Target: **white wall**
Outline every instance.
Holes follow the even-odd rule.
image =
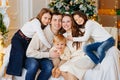
[[[49,0],[34,0],[33,3],[33,16],[36,16],[40,11],[43,7],[47,7]]]
[[[22,27],[24,23],[28,21],[32,16],[33,13],[32,8],[32,1],[34,0],[19,0],[19,4],[20,4],[19,8],[20,12],[20,27]]]
[[[40,12],[41,8],[46,7],[47,7],[47,6],[49,2],[49,0],[19,0],[20,2],[20,24],[21,26],[31,18],[36,17],[36,15]]]

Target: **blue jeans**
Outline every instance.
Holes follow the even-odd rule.
[[[7,74],[17,76],[21,76],[22,74],[22,69],[24,68],[24,64],[26,63],[24,63],[26,59],[26,50],[30,42],[30,39],[29,41],[27,40],[19,34],[19,31],[17,31],[13,37],[11,43],[12,44],[11,48],[9,61],[6,72]]]
[[[26,60],[25,67],[27,70],[27,71],[26,75],[25,80],[35,80],[35,79],[36,74],[39,68],[41,71],[37,78],[37,80],[48,80],[51,75],[51,70],[52,72],[53,65],[52,61],[46,58],[40,59],[31,58],[27,58]]]
[[[115,42],[115,40],[111,37],[105,41],[101,42],[96,42],[85,46],[84,49],[85,53],[88,55],[95,64],[101,63],[105,56],[105,52],[110,48],[113,46],[114,46]]]

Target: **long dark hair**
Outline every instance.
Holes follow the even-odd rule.
[[[73,13],[72,16],[73,17],[75,16],[73,15],[78,15],[84,19],[84,23],[81,25],[77,24],[75,20],[74,21],[74,17],[73,19],[76,26],[76,30],[77,31],[73,32],[73,37],[83,36],[85,32],[84,30],[84,32],[80,30],[85,28],[86,21],[87,23],[88,18],[86,14],[80,11],[77,11]]]
[[[75,24],[79,27],[77,28],[86,28],[84,26],[88,19],[87,15],[84,13],[80,11],[76,11],[72,14],[73,18],[75,15],[78,15],[84,19],[84,23],[81,25],[77,24],[75,20],[74,19]]]
[[[68,14],[64,14],[63,17],[66,16],[70,17],[71,21],[72,21],[71,25],[72,35],[74,37],[83,36],[82,32],[79,30],[74,22],[72,15]],[[73,42],[73,44],[71,45],[76,46],[76,49],[79,49],[81,45],[81,42]],[[62,32],[62,34],[66,32],[62,27],[61,34]]]
[[[44,29],[46,25],[43,24],[41,20],[43,15],[43,14],[48,13],[52,16],[52,12],[47,8],[42,8],[38,15],[35,17],[40,21],[41,25],[41,28]]]

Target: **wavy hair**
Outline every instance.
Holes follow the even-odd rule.
[[[75,37],[83,36],[83,34],[77,27],[77,26],[74,21],[72,15],[68,14],[64,14],[63,17],[67,16],[70,17],[72,23],[71,24],[72,36]],[[76,41],[78,42],[73,42],[72,46],[73,44],[73,48],[75,45],[77,50],[78,49],[81,47],[81,42],[80,42]],[[62,27],[62,31],[61,32],[62,34],[66,32]]]
[[[41,20],[43,15],[43,14],[48,13],[52,16],[52,12],[47,8],[42,8],[38,15],[35,17],[40,21],[41,25],[41,28],[44,29],[46,25],[43,24]]]

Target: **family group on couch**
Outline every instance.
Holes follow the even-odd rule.
[[[15,76],[22,76],[22,71],[24,67],[27,71],[25,76],[25,80],[49,80],[52,75],[52,79],[56,79],[62,76],[63,80],[88,80],[87,78],[85,79],[86,73],[88,70],[96,68],[97,65],[99,68],[102,63],[108,52],[116,50],[115,51],[117,52],[115,54],[120,52],[114,47],[115,43],[115,39],[112,36],[112,35],[107,32],[98,22],[88,19],[87,15],[85,13],[78,11],[76,11],[72,14],[63,14],[56,12],[52,12],[48,9],[47,8],[43,8],[36,17],[25,23],[22,28],[17,31],[14,35],[11,41],[11,47],[10,52],[9,61],[6,68],[6,75],[2,75],[5,76],[1,79],[4,80],[13,80],[14,75]],[[41,70],[40,71],[39,75],[37,72],[39,71],[37,70]],[[102,80],[107,80],[105,79],[99,79]],[[56,65],[54,65],[54,60]],[[36,78],[36,74],[38,75]],[[57,77],[54,76],[57,75]]]

